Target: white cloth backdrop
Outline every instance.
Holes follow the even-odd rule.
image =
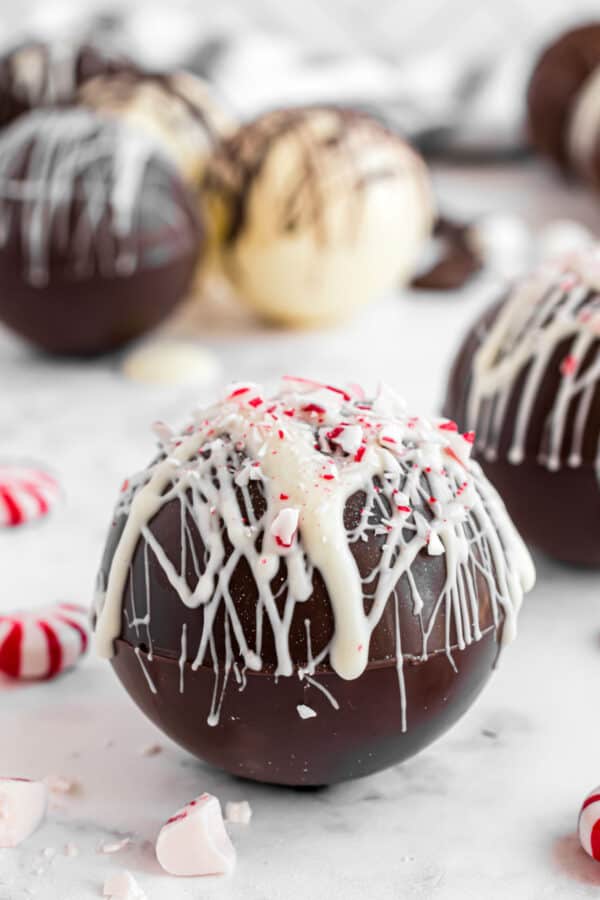
[[[422,140],[431,149],[485,155],[509,153],[521,147],[524,85],[537,48],[553,34],[570,23],[600,17],[600,6],[589,0],[462,0],[217,0],[112,0],[19,0],[0,0],[0,42],[6,45],[31,34],[61,36],[70,31],[84,31],[91,20],[95,34],[104,31],[149,64],[161,67],[187,62],[213,79],[228,103],[244,117],[276,104],[334,100],[375,108],[398,127]]]

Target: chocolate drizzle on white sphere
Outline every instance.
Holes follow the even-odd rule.
[[[0,134],[0,273],[5,287],[0,302],[0,315],[10,326],[51,350],[91,352],[109,347],[150,327],[176,303],[189,281],[199,248],[200,234],[194,203],[170,161],[145,135],[114,121],[106,121],[84,109],[39,110],[22,117]],[[152,293],[142,277],[145,273],[153,273]]]
[[[208,168],[203,191],[212,216],[225,270],[239,294],[266,317],[293,324],[316,324],[343,318],[354,309],[411,276],[420,248],[432,225],[432,196],[425,164],[408,144],[365,113],[332,108],[274,110],[243,127],[221,147]]]
[[[533,565],[497,494],[470,458],[473,435],[460,435],[453,422],[412,417],[392,391],[382,389],[373,401],[357,393],[290,377],[281,393],[270,399],[257,384],[237,384],[216,406],[199,411],[191,425],[178,434],[159,426],[160,455],[152,466],[124,484],[99,581],[96,643],[101,654],[110,658],[123,632],[137,640],[135,649],[151,693],[161,691],[152,676],[152,661],[165,652],[165,639],[152,624],[165,618],[153,600],[160,582],[171,592],[169,622],[178,621],[177,602],[201,623],[192,641],[191,625],[185,623],[167,654],[179,657],[182,693],[196,669],[208,666],[214,673],[213,700],[194,712],[216,727],[227,692],[241,690],[252,673],[271,672],[276,679],[306,679],[319,686],[316,676],[324,669],[337,675],[339,685],[360,681],[386,644],[385,658],[396,668],[398,719],[403,733],[410,729],[411,710],[405,684],[405,643],[421,662],[442,652],[456,671],[453,657],[496,629],[505,642],[513,637],[523,594],[534,582]],[[376,633],[383,619],[394,624],[384,639]],[[146,574],[141,583],[133,576],[134,570]],[[333,689],[329,702],[339,705]]]

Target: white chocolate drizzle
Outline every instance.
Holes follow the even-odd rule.
[[[173,179],[177,179],[172,163],[146,136],[115,121],[106,122],[85,109],[38,110],[19,119],[2,133],[0,140],[0,247],[6,246],[16,232],[20,241],[25,277],[34,285],[44,285],[49,281],[52,255],[57,253],[76,276],[88,275],[97,270],[106,275],[129,275],[139,264],[139,235],[150,229],[167,231],[181,225],[185,213],[173,187]]]
[[[261,670],[263,625],[268,621],[274,637],[276,656],[275,678],[296,675],[321,691],[336,709],[337,699],[314,678],[326,663],[343,679],[359,678],[368,664],[370,638],[389,602],[396,602],[396,656],[403,727],[408,727],[397,587],[404,576],[412,590],[412,613],[420,619],[423,639],[421,660],[428,659],[428,643],[439,614],[445,615],[446,653],[453,666],[452,652],[482,638],[477,584],[485,583],[494,624],[506,642],[513,637],[523,594],[534,582],[533,564],[500,499],[470,455],[472,435],[459,435],[455,423],[408,416],[403,403],[388,389],[381,389],[375,399],[301,379],[287,378],[281,393],[269,400],[256,384],[234,385],[220,403],[197,414],[193,424],[177,435],[161,427],[161,456],[150,468],[125,484],[114,517],[124,525],[106,579],[100,579],[96,641],[99,654],[109,658],[122,629],[123,608],[132,561],[139,544],[155,558],[183,605],[204,610],[202,636],[196,648],[183,631],[180,662],[189,649],[193,671],[206,664],[215,670],[214,692],[208,722],[216,725],[231,672],[242,691],[247,670]],[[289,635],[294,609],[313,595],[313,573],[318,570],[325,584],[334,619],[334,635],[326,647],[313,656],[310,619],[305,619],[308,657],[304,666],[291,657]],[[257,586],[256,643],[248,647],[229,581],[240,560],[245,559]],[[444,555],[446,576],[432,614],[427,618],[410,569],[418,554]],[[150,527],[151,520],[168,503],[180,504],[181,556],[178,566],[169,558]],[[382,534],[376,568],[364,581],[351,548],[354,542]],[[359,492],[365,499],[358,526],[348,531],[343,518],[348,500]],[[224,659],[217,654],[212,626],[219,611],[226,613]],[[188,514],[193,519],[205,549],[203,561],[197,558],[187,528]],[[250,491],[258,486],[264,494],[265,510],[257,519]],[[285,584],[274,588],[283,558],[285,565]],[[366,593],[373,599],[367,613],[364,600]],[[231,547],[227,556],[224,533]]]
[[[467,406],[467,426],[477,432],[477,448],[486,459],[498,458],[501,441],[509,440],[507,455],[510,462],[518,465],[531,455],[528,443],[532,421],[540,434],[535,456],[537,462],[554,471],[565,465],[576,468],[583,462],[583,449],[592,402],[600,376],[600,250],[569,254],[558,261],[544,266],[532,276],[516,285],[485,335],[473,359]],[[546,405],[540,430],[537,408],[549,377],[557,381],[557,389]],[[566,425],[570,414],[573,422],[572,433],[568,434]],[[564,344],[566,350],[557,362],[557,355]],[[600,467],[599,454],[595,466]]]

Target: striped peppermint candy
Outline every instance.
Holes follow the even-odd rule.
[[[0,616],[0,672],[17,679],[48,679],[73,666],[87,649],[90,635],[89,612],[82,606],[66,603],[54,605]]]
[[[584,850],[595,860],[600,861],[600,786],[588,794],[582,805],[579,817],[578,826],[578,830],[580,842]]]
[[[46,472],[36,467],[24,465],[0,464],[0,527],[15,527],[46,516],[59,498],[59,486],[55,479]]]

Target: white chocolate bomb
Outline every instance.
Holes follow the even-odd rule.
[[[409,145],[366,114],[331,107],[273,111],[243,127],[222,146],[209,165],[204,184],[204,197],[223,269],[240,296],[267,318],[297,327],[339,321],[393,286],[409,280],[433,219],[433,199],[425,163]]]
[[[86,82],[79,92],[79,102],[101,114],[124,119],[128,124],[143,131],[159,143],[175,162],[183,178],[189,183],[197,184],[203,175],[208,159],[219,139],[233,130],[231,121],[215,100],[206,84],[196,76],[183,71],[162,75],[145,75],[138,72],[125,70],[119,74],[101,75]]]

